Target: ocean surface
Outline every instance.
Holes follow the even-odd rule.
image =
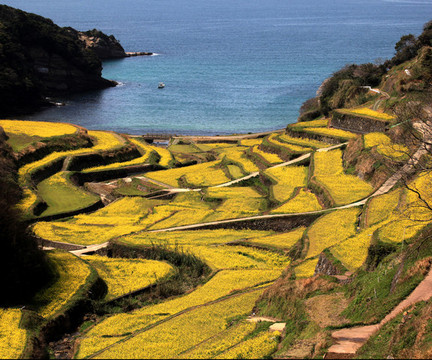
[[[121,83],[116,88],[76,95],[63,100],[67,106],[47,109],[25,118],[35,120],[72,122],[91,129],[113,130],[126,133],[215,134],[242,133],[280,129],[296,121],[299,108],[304,101],[314,96],[322,81],[346,64],[373,62],[393,57],[395,43],[406,33],[420,34],[424,23],[432,18],[432,0],[90,0],[7,0],[2,3],[50,18],[60,26],[70,26],[80,30],[99,29],[116,37],[127,51],[147,51],[159,54],[103,62],[103,76]],[[166,84],[165,89],[158,89],[159,81]]]

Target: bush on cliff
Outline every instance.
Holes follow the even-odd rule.
[[[430,81],[430,70],[431,56],[428,56],[427,47],[432,46],[432,20],[424,25],[422,34],[417,38],[411,34],[402,36],[395,46],[395,54],[393,58],[379,65],[369,63],[358,65],[354,64],[348,65],[336,72],[322,84],[319,98],[320,102],[320,110],[325,116],[332,110],[339,107],[350,107],[355,105],[362,100],[360,86],[378,86],[386,73],[392,67],[412,59],[417,56],[420,56],[422,68],[421,74],[413,74],[416,76],[425,78],[426,82]]]

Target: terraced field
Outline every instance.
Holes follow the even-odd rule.
[[[38,184],[37,189],[39,195],[47,205],[47,209],[40,216],[47,216],[64,212],[72,211],[87,207],[94,204],[99,201],[99,197],[80,188],[72,184],[69,179],[68,173],[64,172],[59,172],[54,175],[44,180]]]
[[[342,151],[338,149],[326,152],[316,152],[314,155],[314,167],[313,178],[323,190],[328,192],[328,200],[336,205],[342,205],[351,203],[366,197],[371,193],[373,189],[371,185],[365,181],[354,175],[349,175],[344,173],[344,169],[342,163]]]
[[[40,292],[34,299],[38,314],[46,318],[53,317],[72,302],[74,297],[83,289],[91,276],[93,270],[85,262],[71,254],[64,252],[54,251],[49,254],[50,259],[55,267],[58,277],[54,284]]]
[[[20,328],[20,324],[22,317],[22,313],[20,309],[9,308],[5,309],[0,308],[0,358],[19,359],[23,353],[26,343],[27,330]]]
[[[92,267],[94,267],[102,278],[107,284],[108,288],[108,292],[105,299],[108,300],[119,297],[146,287],[153,284],[162,279],[168,276],[174,272],[174,268],[167,263],[153,260],[135,259],[109,258],[104,256],[94,255],[84,257],[85,261],[89,262]]]
[[[20,151],[34,143],[43,139],[46,139],[54,137],[60,137],[64,135],[69,135],[78,132],[79,128],[71,124],[56,123],[35,121],[26,121],[26,122],[14,120],[0,120],[0,126],[2,127],[9,137],[8,142],[15,151]]]
[[[312,133],[341,141],[357,136],[327,128],[328,119],[321,119],[296,126],[289,134],[274,133],[258,139],[242,139],[237,143],[205,143],[175,144],[166,149],[143,143],[135,138],[127,139],[112,133],[88,131],[95,139],[93,147],[54,153],[22,166],[18,173],[25,193],[20,208],[27,211],[43,200],[48,206],[43,215],[57,214],[89,205],[103,197],[106,206],[95,211],[53,221],[38,221],[31,227],[34,233],[44,240],[90,247],[107,242],[109,250],[80,259],[64,251],[50,251],[48,255],[58,274],[57,280],[36,297],[32,310],[47,319],[56,318],[83,296],[98,276],[106,282],[108,290],[102,303],[155,284],[173,283],[184,270],[181,261],[201,264],[208,272],[199,273],[193,287],[184,286],[171,297],[148,298],[141,303],[133,297],[128,308],[118,308],[93,322],[78,335],[75,347],[75,358],[259,358],[273,355],[286,332],[270,331],[268,326],[247,321],[264,291],[282,275],[300,279],[314,276],[320,256],[324,254],[335,259],[344,270],[355,271],[365,263],[371,241],[396,245],[412,238],[427,224],[425,211],[413,193],[400,189],[369,199],[365,206],[349,204],[365,198],[373,192],[372,185],[353,174],[345,174],[341,149],[325,151],[329,143],[306,137]],[[137,190],[137,196],[118,195],[121,192],[90,193],[88,184],[70,180],[72,176],[92,176],[104,170],[125,170],[133,165],[155,164],[166,169],[138,174],[131,173],[122,181],[130,183],[144,179],[157,185],[157,190]],[[117,150],[129,142],[139,149],[141,157],[87,168],[80,171],[65,171],[65,159],[102,150]],[[26,334],[18,329],[20,314],[18,310],[0,313],[17,338],[5,338],[10,347],[7,353],[17,358],[24,349],[18,345]],[[388,139],[380,135],[369,134],[363,137],[364,150],[375,149],[383,155]],[[432,180],[426,174],[410,184],[427,197]],[[203,162],[183,167],[175,159],[200,153]],[[34,183],[32,176],[57,161],[61,164]],[[120,180],[110,178],[96,183],[103,189],[115,188]],[[306,155],[294,166],[283,162],[301,154],[310,154],[310,165]],[[215,227],[178,231],[179,226],[194,225],[205,226],[212,222]],[[271,219],[287,223],[286,229],[277,231],[272,229]],[[121,258],[105,256],[113,249],[123,249],[125,256]],[[253,231],[242,221],[251,216],[258,224]],[[175,253],[183,259],[177,263],[169,257]],[[141,254],[153,254],[151,258],[132,259],[127,257],[146,257]],[[308,211],[315,214],[315,220],[307,216]],[[59,127],[59,133],[73,130]],[[221,220],[232,219],[229,226]],[[230,185],[235,178],[240,182]]]

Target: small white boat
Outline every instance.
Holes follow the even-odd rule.
[[[162,82],[161,81],[158,85],[158,88],[161,89],[165,87],[165,84]]]

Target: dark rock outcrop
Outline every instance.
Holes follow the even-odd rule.
[[[75,30],[70,28],[69,30],[76,35],[79,39],[85,43],[86,48],[92,50],[101,60],[123,58],[128,56],[118,40],[112,35],[107,35],[100,31],[96,29],[90,30],[86,32],[79,32]]]
[[[26,112],[34,109],[46,102],[45,97],[63,95],[80,91],[101,89],[117,84],[101,77],[102,67],[100,58],[79,39],[75,32],[67,28],[62,28],[56,25],[49,19],[4,5],[0,5],[0,75],[0,116]]]
[[[328,257],[323,253],[321,253],[319,257],[319,259],[315,269],[314,275],[320,274],[331,275],[335,275],[340,273],[336,267]]]

